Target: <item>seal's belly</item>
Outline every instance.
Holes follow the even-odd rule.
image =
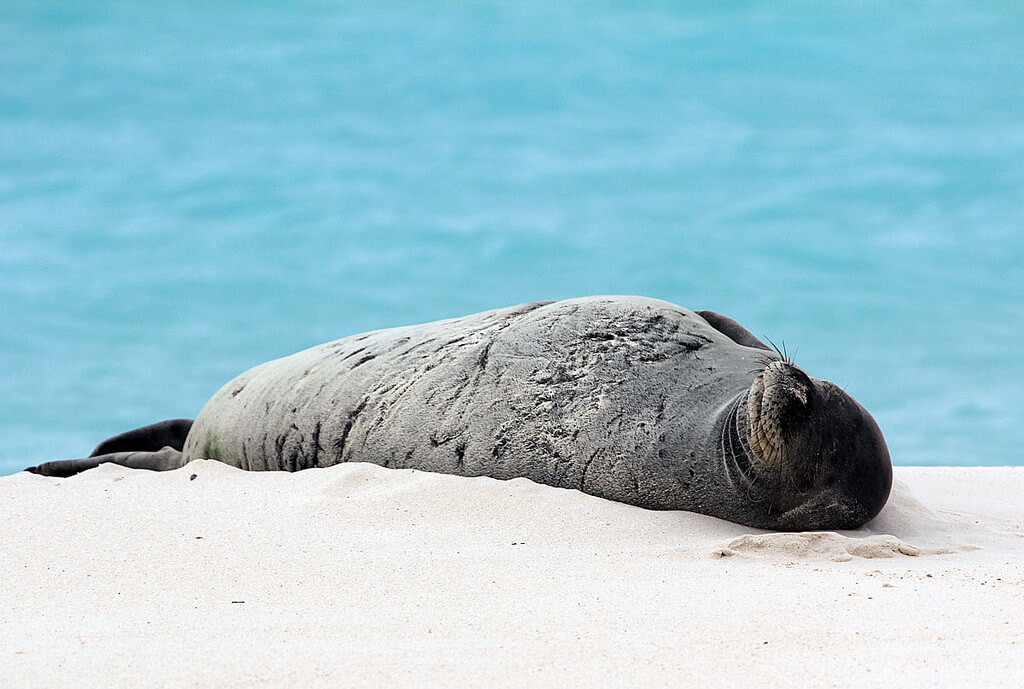
[[[486,475],[498,478],[526,477],[545,484],[574,488],[621,501],[644,504],[643,495],[664,490],[666,472],[693,483],[695,456],[711,435],[708,424],[731,398],[749,386],[757,353],[732,342],[691,311],[654,299],[598,297],[558,302],[534,303],[430,324],[372,332],[335,341],[253,368],[223,387],[198,415],[184,448],[186,459],[208,457],[253,470],[295,470],[353,461],[463,475]]]

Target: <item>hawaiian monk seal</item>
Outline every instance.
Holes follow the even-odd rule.
[[[835,384],[813,378],[729,318],[707,311],[694,312],[664,301],[638,297],[590,297],[554,302],[538,302],[422,325],[381,330],[337,340],[256,367],[234,379],[214,395],[191,425],[181,419],[131,431],[101,445],[115,451],[85,459],[46,463],[30,470],[49,475],[67,475],[106,461],[142,468],[173,469],[197,458],[212,458],[249,470],[297,470],[354,461],[468,476],[521,477],[647,508],[690,510],[765,529],[847,529],[861,526],[881,511],[891,488],[891,464],[884,438],[870,414]]]

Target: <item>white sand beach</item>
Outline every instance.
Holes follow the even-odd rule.
[[[107,465],[66,480],[21,473],[0,479],[0,687],[403,687],[436,686],[609,687],[881,687],[1021,687],[1024,671],[1024,468],[899,468],[891,502],[876,520],[858,532],[771,534],[691,513],[649,511],[521,480],[468,479],[357,463],[297,473],[248,473],[216,462],[198,461],[174,472],[154,473]]]

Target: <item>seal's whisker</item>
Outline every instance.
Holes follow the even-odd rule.
[[[728,415],[726,424],[723,428],[723,434],[728,431],[729,441],[729,449],[728,458],[732,467],[745,484],[745,492],[750,500],[759,501],[752,496],[752,491],[756,488],[757,476],[741,466],[734,442],[734,436],[744,454],[748,459],[748,467],[753,467],[749,462],[751,455],[750,448],[738,427],[738,421],[740,406],[743,401],[741,397],[733,406]]]
[[[756,485],[761,474],[759,472],[753,471],[753,466],[751,463],[751,471],[740,469],[741,473],[751,487]],[[752,456],[752,449],[749,444],[740,434],[739,439],[742,449],[748,458]]]
[[[740,401],[737,401],[730,412],[727,423],[729,449],[728,458],[733,469],[742,480],[749,486],[751,480],[745,471],[741,468],[737,459],[736,448],[733,441],[734,435],[739,439],[740,435],[736,426]]]
[[[737,488],[733,480],[732,475],[727,466],[729,454],[726,450],[726,434],[730,433],[729,428],[732,423],[732,417],[730,413],[722,427],[720,442],[720,449],[725,476],[730,485],[733,489]]]
[[[784,340],[781,340],[782,345],[781,350],[770,338],[766,337],[765,338],[784,363],[795,365],[793,360],[788,355],[786,345]]]

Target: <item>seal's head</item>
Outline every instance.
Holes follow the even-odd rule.
[[[734,427],[745,461],[735,464],[741,480],[762,497],[768,527],[791,530],[858,528],[879,513],[889,496],[892,478],[890,457],[883,437],[875,421],[865,409],[835,384],[810,377],[788,359],[767,361],[748,391],[738,401]]]

